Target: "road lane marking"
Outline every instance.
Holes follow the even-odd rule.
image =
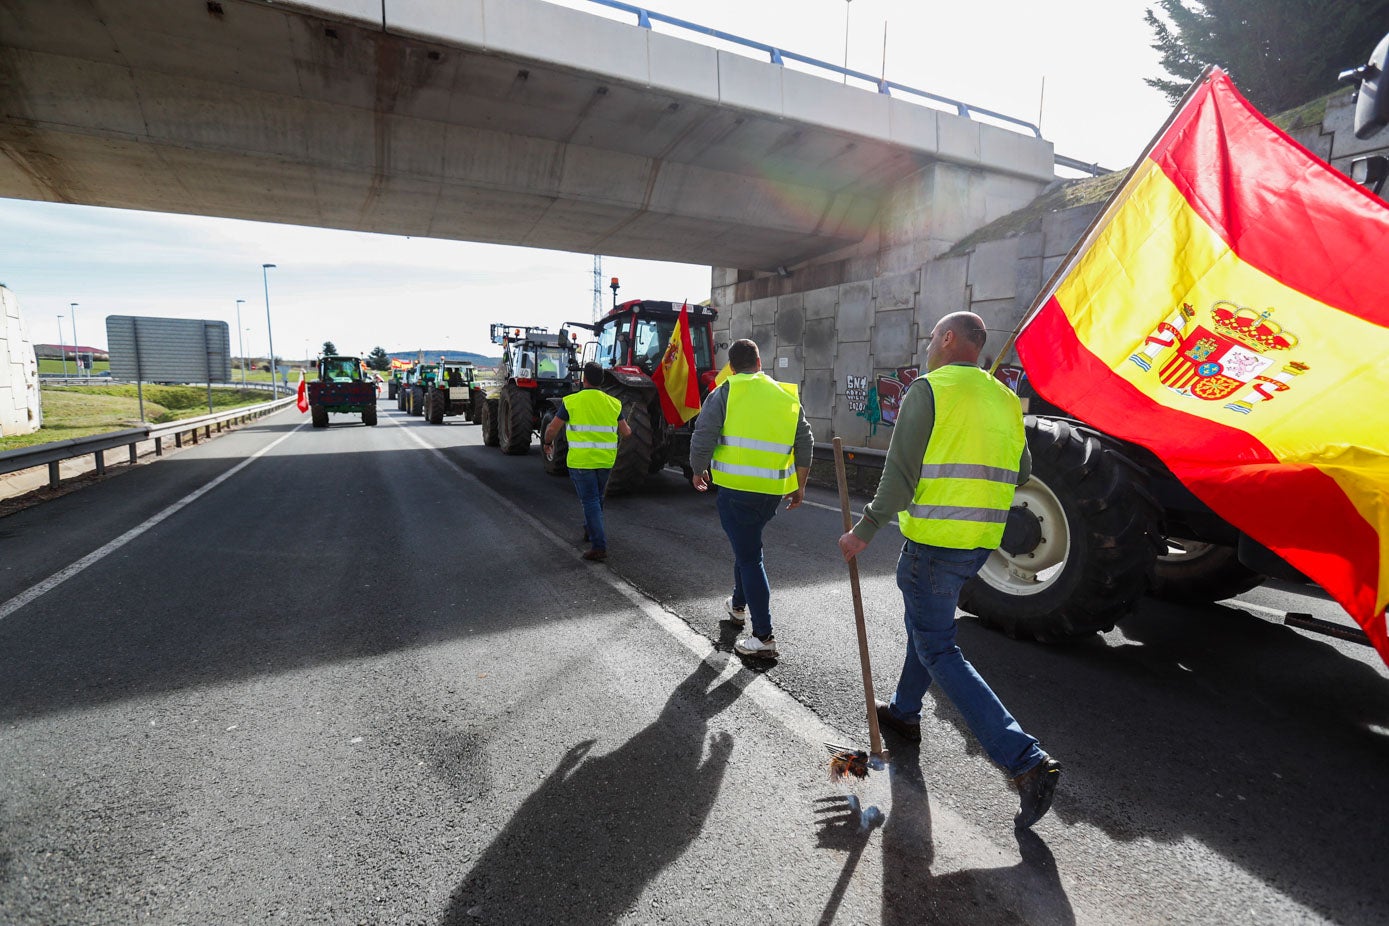
[[[125,545],[215,488],[287,439],[309,422],[303,422],[295,428],[213,480],[118,537],[0,605],[0,621],[13,613]]]

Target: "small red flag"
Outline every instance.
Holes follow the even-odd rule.
[[[297,392],[297,397],[296,402],[298,409],[301,413],[306,413],[310,406],[307,394],[307,384],[302,370],[301,369]]]

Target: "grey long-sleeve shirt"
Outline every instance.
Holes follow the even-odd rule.
[[[728,385],[726,382],[706,397],[691,437],[690,466],[695,473],[702,473],[709,469],[713,453],[719,441],[727,412]],[[813,435],[803,410],[800,406],[794,446],[794,464],[796,468],[810,468],[813,456]]]
[[[873,500],[865,507],[863,516],[853,529],[853,533],[864,542],[871,541],[877,530],[888,523],[909,506],[921,477],[922,462],[934,425],[934,393],[924,375],[911,384],[899,410],[882,475]],[[1030,476],[1032,462],[1029,448],[1024,444],[1017,485],[1021,486]]]

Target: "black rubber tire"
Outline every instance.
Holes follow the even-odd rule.
[[[397,399],[399,391],[399,384],[394,382],[390,382],[387,387],[388,395],[388,399]]]
[[[443,392],[439,390],[431,390],[427,402],[427,420],[432,424],[442,424],[445,415],[447,400]]]
[[[622,402],[626,421],[632,432],[630,436],[620,440],[616,461],[611,471],[606,491],[610,495],[628,494],[641,488],[650,474],[653,454],[654,435],[649,404],[650,392],[613,386],[604,389]]]
[[[362,412],[362,421],[365,426],[373,426],[377,425],[378,419],[377,409],[374,407],[369,407]]]
[[[311,406],[311,416],[312,426],[316,428],[324,428],[328,427],[329,421],[329,416],[327,410],[322,406]]]
[[[481,419],[482,438],[484,446],[495,447],[500,446],[498,422],[498,409],[499,399],[484,399],[482,408]]]
[[[1159,557],[1156,563],[1155,580],[1150,592],[1153,597],[1180,603],[1210,603],[1234,597],[1263,583],[1268,577],[1251,569],[1239,562],[1236,548],[1227,546],[1176,540],[1172,542],[1184,550]]]
[[[1064,530],[1065,536],[1052,540],[1066,545],[1056,571],[1045,583],[1028,584],[1008,571],[1009,555],[997,549],[979,575],[967,582],[960,596],[960,608],[979,617],[980,622],[1013,637],[1055,642],[1110,630],[1151,586],[1156,558],[1167,549],[1159,531],[1161,509],[1148,490],[1146,473],[1121,454],[1108,448],[1094,435],[1064,421],[1028,416],[1025,424],[1033,461],[1032,482],[1020,489],[1017,504],[1031,493],[1047,493],[1059,506],[1064,525],[1048,525],[1048,529]],[[1014,560],[1026,568],[1025,551]]]
[[[464,413],[466,423],[479,423],[480,419],[480,398],[472,395],[466,403]]]
[[[499,408],[499,430],[500,446],[503,453],[510,455],[525,455],[529,450],[534,424],[534,418],[531,395],[525,390],[513,383],[508,383],[502,387]]]
[[[541,454],[545,473],[555,476],[563,476],[568,474],[567,459],[567,444],[566,431],[562,429],[547,453],[542,438],[555,418],[555,412],[548,408],[542,417],[540,428],[542,439]]]

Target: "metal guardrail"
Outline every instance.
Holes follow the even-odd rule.
[[[131,464],[137,461],[139,443],[154,440],[156,456],[162,456],[164,438],[173,437],[176,446],[182,446],[184,436],[189,436],[194,444],[198,442],[200,432],[210,438],[214,428],[219,432],[235,423],[260,417],[283,408],[296,400],[292,396],[257,405],[243,407],[209,415],[157,425],[149,425],[82,438],[68,439],[0,453],[0,476],[45,465],[49,467],[49,487],[57,487],[60,482],[59,464],[66,460],[89,455],[94,456],[96,473],[105,474],[105,452],[127,446]]]
[[[960,116],[971,119],[981,116],[1004,123],[1004,127],[1024,129],[1034,137],[1041,138],[1040,127],[1028,121],[964,102],[794,52],[616,0],[589,0],[589,2],[636,15],[638,27],[650,29],[653,21],[763,52],[772,64],[783,66],[786,60],[791,60],[841,76],[850,77],[874,86],[880,94],[891,96],[894,91],[951,108]],[[1053,156],[1057,165],[1098,175],[1110,172],[1097,165],[1062,156]]]

